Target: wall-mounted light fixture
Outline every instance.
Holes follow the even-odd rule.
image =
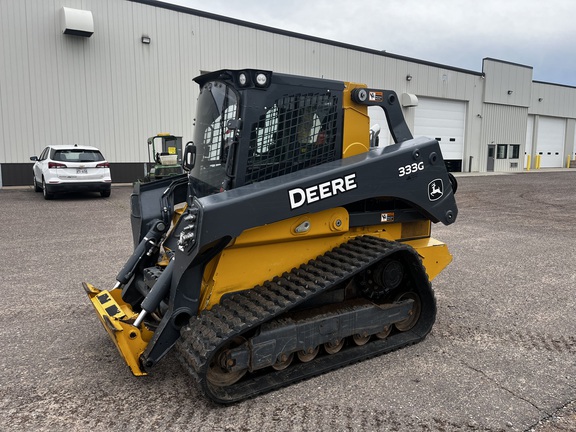
[[[412,77],[409,73],[406,77],[406,81],[411,81],[412,79]]]
[[[513,93],[513,91],[512,90],[508,90],[507,93],[508,95],[512,95]]]
[[[541,97],[537,99],[539,100],[537,101],[542,102],[543,100],[543,98]]]
[[[151,38],[149,36],[145,36],[143,35],[141,39],[141,42],[144,44],[150,44],[151,42]]]
[[[477,114],[478,119],[479,118],[482,118],[482,115],[481,114]]]

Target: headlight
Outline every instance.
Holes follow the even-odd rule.
[[[246,86],[248,82],[248,78],[246,74],[247,73],[241,72],[238,77],[238,81],[241,86]]]
[[[258,73],[256,76],[256,84],[261,87],[263,87],[267,85],[268,78],[266,74],[262,73]]]

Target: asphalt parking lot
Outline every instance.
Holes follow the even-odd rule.
[[[455,260],[434,282],[439,307],[435,327],[424,342],[293,385],[257,398],[226,407],[214,405],[202,397],[171,354],[148,377],[133,377],[103,330],[80,284],[87,280],[99,288],[112,288],[117,273],[132,251],[129,211],[130,186],[114,186],[110,199],[92,195],[73,195],[46,201],[30,187],[0,189],[1,285],[0,343],[1,347],[0,429],[15,431],[73,431],[146,430],[257,431],[261,430],[320,431],[532,431],[576,430],[576,170],[484,176],[459,176],[458,204],[460,212],[455,225],[433,227],[433,235],[448,244]]]

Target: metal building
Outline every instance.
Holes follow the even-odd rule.
[[[30,156],[38,155],[47,144],[84,144],[99,147],[111,163],[113,182],[129,182],[143,175],[144,163],[148,160],[146,139],[162,131],[181,136],[186,143],[192,136],[195,103],[198,91],[192,78],[202,72],[225,68],[260,68],[274,71],[365,83],[371,87],[393,89],[400,96],[407,121],[415,136],[425,135],[439,140],[446,160],[453,171],[519,171],[533,165],[538,158],[541,167],[561,167],[576,156],[576,87],[532,81],[532,67],[489,58],[483,59],[483,71],[467,70],[289,32],[150,0],[27,0],[0,2],[0,186],[32,184]],[[386,123],[375,116],[373,122]]]

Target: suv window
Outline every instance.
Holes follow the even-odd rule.
[[[94,150],[72,149],[70,150],[56,150],[52,157],[53,160],[67,162],[65,161],[74,162],[92,162],[103,161],[105,160],[103,156],[99,151]]]
[[[39,158],[39,160],[43,160],[47,159],[49,150],[49,147],[46,147],[42,152]]]

